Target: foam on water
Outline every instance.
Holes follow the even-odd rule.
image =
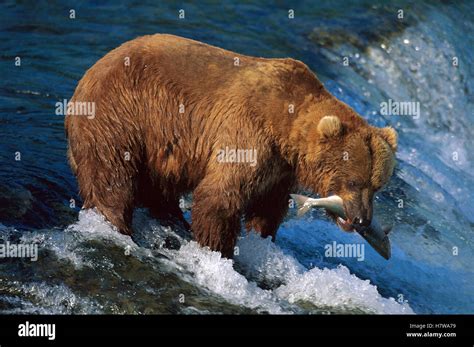
[[[131,255],[139,258],[152,256],[150,247],[163,244],[163,239],[171,234],[180,239],[182,245],[179,250],[159,249],[168,258],[161,260],[171,266],[183,279],[221,297],[230,303],[243,306],[257,311],[277,314],[284,313],[303,313],[308,312],[301,303],[308,303],[316,308],[336,311],[385,313],[389,314],[414,313],[407,304],[399,304],[393,298],[388,299],[381,296],[374,285],[351,274],[348,268],[341,266],[335,269],[323,269],[315,268],[308,270],[294,258],[268,239],[263,239],[253,233],[239,239],[237,246],[240,253],[232,260],[221,258],[221,254],[199,246],[196,242],[183,240],[169,228],[163,227],[153,220],[143,211],[137,211],[134,225],[140,247],[128,237],[120,234],[95,210],[85,210],[80,213],[78,222],[67,228],[64,233],[74,233],[77,240],[94,239],[104,242],[110,241],[122,247],[132,247]],[[77,253],[74,247],[70,248],[63,244],[54,244],[50,242],[48,246],[58,255],[64,257],[67,252]],[[58,293],[51,297],[56,298],[62,294],[67,297],[67,287],[53,288]],[[73,305],[76,300],[73,293],[68,299]],[[80,263],[81,266],[95,266],[89,263]],[[67,256],[68,259],[76,259],[77,255]]]
[[[64,284],[53,285],[44,282],[30,283],[20,285],[15,289],[17,296],[10,296],[2,299],[15,306],[14,308],[1,311],[4,314],[98,314],[102,313],[102,307],[93,300],[79,296]],[[24,297],[20,299],[17,295],[19,294]]]
[[[196,242],[192,241],[181,247],[174,259],[177,263],[193,274],[192,278],[188,278],[188,280],[195,282],[204,287],[221,296],[230,302],[236,304],[243,305],[250,308],[275,314],[285,312],[281,307],[276,298],[271,291],[259,288],[255,282],[248,281],[245,277],[234,270],[232,260],[221,258],[220,253],[201,248]]]
[[[302,274],[288,284],[276,289],[276,293],[279,297],[287,299],[292,303],[300,301],[309,302],[317,307],[322,307],[346,309],[359,309],[365,312],[388,314],[404,314],[413,312],[407,303],[400,304],[392,298],[387,299],[382,297],[377,291],[377,287],[371,284],[369,280],[362,280],[350,273],[349,269],[343,265],[339,265],[336,269],[325,269],[314,268]]]
[[[294,303],[301,301],[310,303],[314,306],[349,310],[356,309],[366,312],[393,314],[414,313],[406,303],[400,304],[392,298],[388,299],[382,297],[378,292],[376,286],[372,285],[369,280],[363,280],[352,274],[347,267],[340,265],[335,269],[321,268],[316,267],[308,270],[290,255],[286,254],[283,250],[269,239],[263,239],[255,234],[249,234],[248,236],[241,238],[238,244],[241,249],[242,256],[236,257],[236,262],[246,269],[246,273],[252,278],[263,281],[283,284],[272,291],[279,299]]]

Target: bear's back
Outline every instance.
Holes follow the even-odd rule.
[[[158,86],[169,85],[184,95],[188,94],[201,98],[222,98],[227,94],[240,95],[244,98],[253,96],[257,93],[265,93],[271,90],[277,90],[279,99],[287,94],[296,94],[300,88],[305,93],[308,89],[316,90],[323,87],[314,74],[302,62],[288,58],[272,59],[248,56],[240,54],[193,40],[166,34],[154,34],[140,37],[125,43],[108,53],[89,69],[79,84],[94,81],[94,86],[88,85],[86,91],[93,91],[95,96],[101,90],[107,90],[119,83],[129,90],[149,90]]]

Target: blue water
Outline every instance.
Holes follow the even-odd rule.
[[[474,174],[473,53],[474,5],[471,1],[415,2],[331,1],[299,1],[298,5],[218,2],[179,5],[146,1],[101,5],[96,2],[39,1],[3,2],[0,8],[0,237],[3,241],[36,243],[41,247],[38,261],[11,259],[0,260],[0,311],[4,313],[247,313],[251,312],[336,313],[474,313],[473,231],[474,227]],[[279,230],[276,245],[250,236],[240,240],[241,255],[233,263],[186,240],[181,240],[178,231],[161,226],[144,211],[136,211],[134,241],[116,234],[94,211],[81,211],[76,181],[67,163],[63,118],[55,114],[55,103],[71,97],[77,83],[87,69],[111,49],[137,36],[154,33],[169,33],[191,38],[245,54],[268,57],[291,57],[306,62],[333,94],[353,107],[373,125],[395,127],[399,134],[398,165],[391,183],[375,198],[376,213],[383,222],[395,225],[391,235],[393,257],[387,262],[366,246],[365,260],[324,257],[324,245],[333,241],[364,243],[357,235],[345,234],[318,212],[298,220],[292,211]],[[389,100],[421,102],[420,118],[380,115],[380,103]],[[170,238],[179,240],[183,246],[177,251],[162,246]],[[185,9],[185,19],[178,19],[178,9]],[[295,20],[288,19],[289,8],[295,10]],[[124,256],[123,247],[132,248],[131,255]],[[397,19],[397,10],[404,10],[404,19]],[[186,297],[185,305],[177,300],[181,293]],[[342,65],[342,57],[349,57],[349,66]],[[21,57],[21,66],[15,66],[15,57]],[[71,8],[75,10],[75,19],[69,18]],[[459,60],[453,67],[453,56]]]

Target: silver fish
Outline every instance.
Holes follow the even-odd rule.
[[[296,194],[290,194],[292,198],[296,203],[298,208],[297,215],[301,216],[314,207],[324,208],[345,220],[346,218],[342,198],[336,195],[318,199]],[[373,218],[370,226],[363,228],[355,228],[355,230],[383,257],[388,260],[391,256],[391,245],[388,234],[392,228],[383,228],[375,218]]]

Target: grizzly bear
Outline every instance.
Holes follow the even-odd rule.
[[[77,179],[84,208],[96,208],[123,234],[132,235],[132,214],[135,206],[149,207],[151,215],[164,220],[174,219],[187,225],[179,204],[182,195],[193,192],[193,199],[190,229],[198,243],[231,258],[243,217],[247,228],[274,239],[278,228],[288,210],[290,192],[302,188],[323,196],[337,194],[343,198],[347,219],[333,218],[343,230],[350,231],[358,224],[367,225],[371,221],[373,196],[391,177],[395,162],[394,155],[397,145],[397,136],[393,128],[373,128],[351,108],[331,95],[308,67],[302,62],[292,59],[269,59],[243,55],[195,41],[171,35],[158,34],[134,39],[109,52],[87,71],[79,83],[70,102],[95,104],[95,117],[68,114],[65,119],[69,161]]]

